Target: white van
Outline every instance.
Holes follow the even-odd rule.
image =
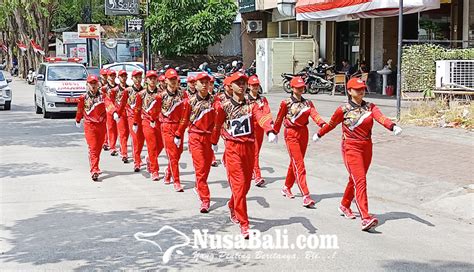
[[[86,92],[86,82],[88,73],[84,65],[80,63],[80,58],[46,58],[46,62],[41,64],[36,76],[35,95],[34,99],[37,114],[43,114],[43,118],[50,118],[55,113],[59,113],[76,112],[80,96]]]
[[[2,71],[0,71],[0,106],[4,106],[4,110],[11,110],[12,93],[11,88],[10,90],[9,84],[11,81],[11,79],[6,79]]]

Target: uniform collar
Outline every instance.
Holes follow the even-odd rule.
[[[87,91],[89,97],[94,98],[100,97],[98,96],[100,95],[99,91],[94,95],[91,91]]]
[[[158,89],[156,86],[154,90],[150,90],[150,88],[147,88],[147,93],[151,94],[155,94],[158,93]]]
[[[231,103],[235,106],[242,106],[246,104],[246,99],[245,99],[241,102],[236,101],[232,96],[230,99]]]
[[[176,90],[174,93],[170,92],[167,88],[166,90],[167,94],[172,97],[176,96],[177,95],[179,90]]]
[[[248,94],[248,99],[254,101],[252,100],[257,100],[261,97],[260,96],[258,93],[256,97],[253,97],[250,91]]]
[[[363,107],[368,103],[364,100],[363,99],[361,105],[359,105],[354,102],[350,99],[349,98],[348,103],[354,108],[358,108]]]
[[[188,92],[193,95],[197,94],[197,90],[194,91],[194,92],[190,89],[188,87]]]
[[[196,92],[196,96],[198,101],[209,100],[210,96],[210,95],[209,92],[207,96],[203,98]]]
[[[141,91],[141,89],[137,89],[135,85],[133,85],[132,88],[135,92],[137,92]]]
[[[300,103],[301,102],[301,103],[307,101],[302,97],[301,96],[301,101],[299,101],[296,97],[294,97],[293,93],[290,98],[291,98],[292,102],[296,103]]]

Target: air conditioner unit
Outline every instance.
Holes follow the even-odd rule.
[[[250,20],[248,21],[247,22],[247,32],[259,32],[263,30],[263,24],[262,20]]]
[[[441,61],[436,61],[436,88],[457,88],[461,87],[474,88],[474,60],[443,60]]]

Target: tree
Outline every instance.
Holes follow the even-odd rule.
[[[156,0],[151,3],[150,8],[150,14],[146,20],[145,25],[150,28],[152,40],[152,50],[160,53],[165,56],[180,56],[185,54],[205,52],[208,46],[215,44],[221,41],[224,36],[230,33],[233,22],[236,16],[237,8],[235,1],[231,0]]]

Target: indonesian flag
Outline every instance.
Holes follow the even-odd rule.
[[[43,49],[42,49],[40,45],[36,44],[32,38],[30,42],[32,46],[35,53],[40,53],[41,55],[45,55],[45,53]]]
[[[341,21],[354,20],[364,18],[389,17],[398,15],[399,0],[298,0],[296,6],[297,20],[310,21]],[[440,0],[404,0],[403,7],[404,14],[417,13],[422,11],[440,8]]]
[[[27,50],[27,46],[23,43],[22,42],[18,42],[17,45],[22,52],[25,52]]]
[[[2,50],[6,53],[8,50],[8,46],[7,48],[6,44],[2,44],[1,47]]]

